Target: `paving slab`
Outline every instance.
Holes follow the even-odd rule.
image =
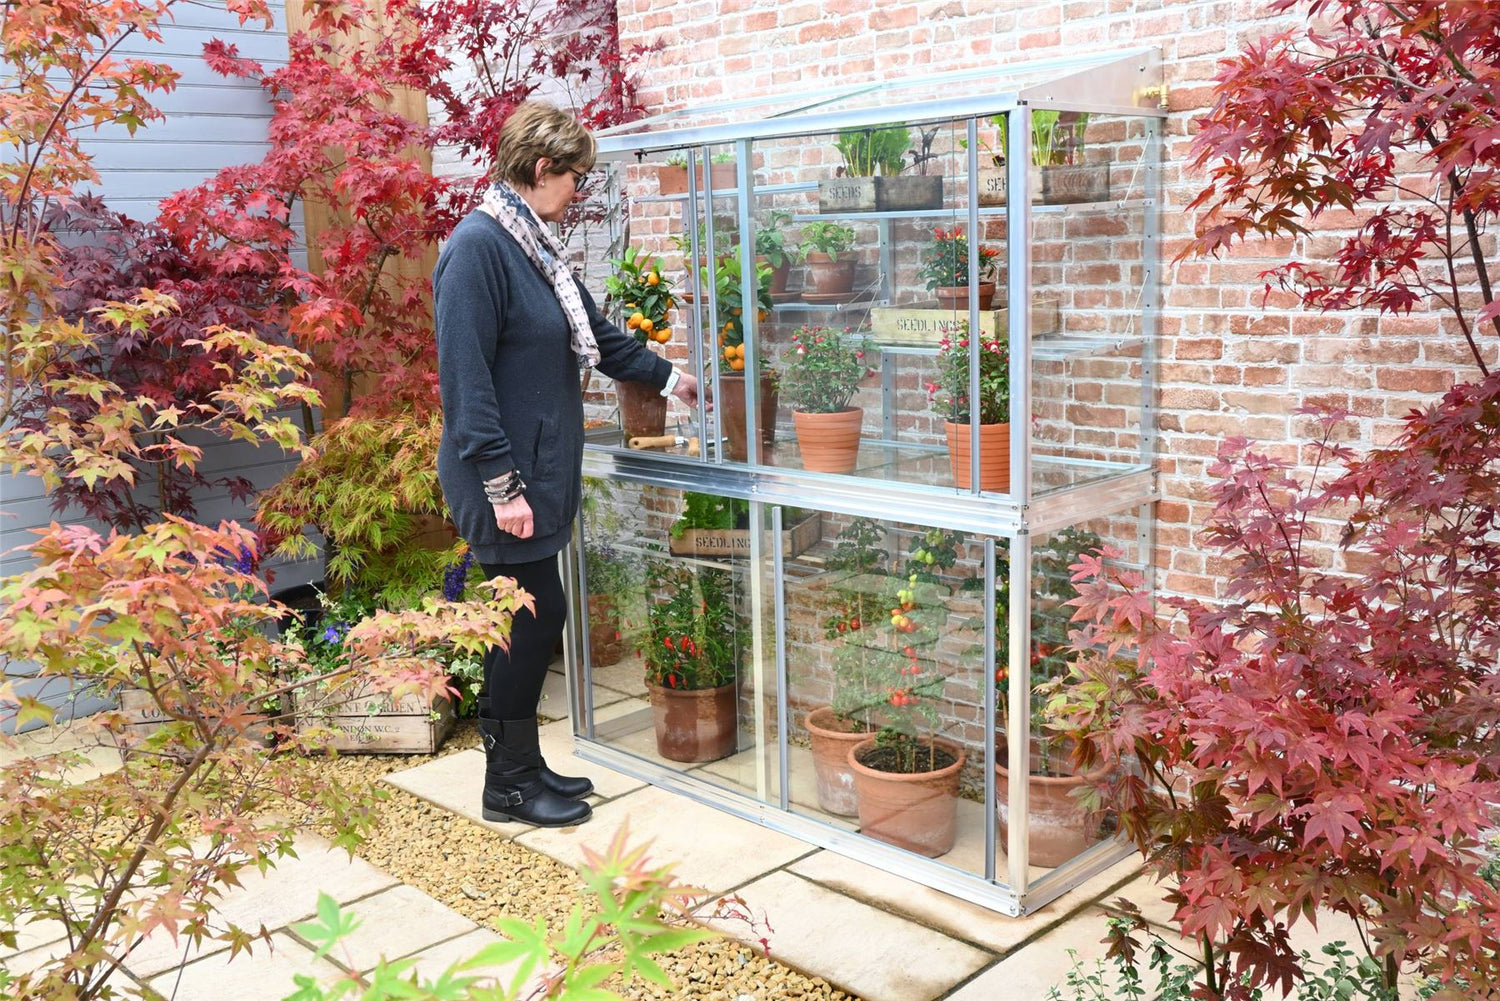
[[[0,960],[66,939],[67,928],[62,922],[51,919],[37,921],[30,921],[15,927],[17,939],[14,947],[0,946]]]
[[[497,934],[480,928],[476,928],[470,932],[423,949],[415,955],[408,957],[414,964],[405,976],[414,973],[424,980],[435,979],[455,963],[470,960],[485,946],[501,941]],[[488,967],[470,971],[465,974],[486,977],[502,977],[515,970],[515,963],[499,967]],[[368,968],[361,972],[369,973]]]
[[[325,959],[316,959],[312,951],[285,933],[273,935],[270,943],[255,942],[250,953],[241,952],[232,959],[224,952],[201,959],[177,970],[167,972],[149,981],[151,988],[172,1001],[223,1001],[231,997],[236,1001],[280,1001],[295,990],[294,975],[307,973],[326,983],[343,972]]]
[[[77,753],[82,759],[62,772],[61,778],[69,784],[78,784],[117,770],[122,766],[122,758],[118,750],[99,726],[86,720],[74,720],[32,730],[14,737],[0,737],[0,766],[5,766],[26,758],[42,759],[65,753]]]
[[[647,694],[644,663],[639,657],[627,657],[613,665],[593,668],[590,674],[591,681],[597,688],[601,686],[624,695],[645,698]]]
[[[337,962],[352,969],[365,970],[373,968],[381,958],[398,959],[477,930],[474,922],[413,887],[400,885],[349,905],[345,910],[359,919],[359,926],[330,954]]]
[[[483,752],[477,749],[467,749],[431,760],[417,767],[385,775],[383,781],[442,808],[481,824],[509,839],[534,828],[530,825],[514,822],[496,823],[482,820],[481,801],[485,760]]]
[[[576,869],[582,865],[584,844],[601,851],[622,825],[628,824],[631,844],[651,841],[650,855],[657,863],[674,862],[677,878],[713,893],[722,893],[803,856],[812,849],[804,842],[656,787],[648,787],[598,806],[591,821],[579,828],[535,829],[516,838],[516,842],[544,853]]]
[[[397,878],[342,850],[333,848],[326,839],[304,832],[293,841],[298,858],[285,858],[263,875],[250,868],[240,871],[241,886],[228,889],[215,905],[210,928],[222,931],[232,924],[254,934],[262,928],[273,930],[314,915],[319,894],[325,892],[344,905],[399,884]],[[175,942],[165,930],[155,931],[128,954],[123,965],[142,980],[185,963],[226,950],[228,944],[212,939],[191,947],[182,937]]]
[[[1016,919],[960,899],[882,869],[827,851],[820,851],[789,866],[790,871],[834,891],[901,914],[913,920],[994,952],[1007,953],[1047,928],[1062,921],[1138,871],[1140,862],[1131,858],[1116,864],[1034,913]]]
[[[851,898],[787,872],[775,872],[736,891],[757,917],[763,915],[772,927],[768,935],[770,955],[778,961],[824,979],[866,1001],[927,1001],[938,997],[995,959],[993,955],[892,913]],[[755,943],[765,928],[747,929],[742,922],[709,922],[729,934]]]
[[[552,720],[568,719],[571,714],[565,674],[560,670],[549,670],[543,686],[538,711],[540,715]]]
[[[577,757],[574,752],[575,744],[571,720],[563,720],[542,726],[539,732],[541,750],[551,768],[572,775],[585,775],[593,781],[597,795],[604,799],[611,799],[644,787],[645,782]]]

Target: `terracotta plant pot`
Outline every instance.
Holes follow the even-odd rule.
[[[736,685],[732,683],[711,689],[681,690],[648,685],[658,751],[665,759],[683,762],[701,762],[717,760],[732,754],[736,750],[737,704]]]
[[[967,312],[969,300],[969,286],[962,286],[941,287],[935,288],[934,293],[940,308]],[[979,309],[984,310],[990,308],[995,290],[995,283],[991,281],[978,283],[978,293]]]
[[[1062,865],[1102,839],[1101,825],[1102,815],[1084,810],[1075,797],[1087,784],[1102,779],[1107,770],[1102,768],[1087,776],[1065,775],[1028,775],[1028,862],[1032,865],[1051,868]],[[1000,844],[1003,850],[1008,835],[1009,809],[1009,773],[1004,765],[1008,760],[1008,748],[1002,733],[997,736],[996,797]],[[1031,752],[1034,761],[1041,753],[1037,742],[1033,740]],[[1053,754],[1054,763],[1066,757]]]
[[[748,455],[746,421],[745,380],[743,375],[721,375],[718,407],[727,441],[727,456],[733,460],[744,461]],[[759,435],[763,451],[757,455],[756,462],[765,462],[764,450],[773,446],[775,441],[775,422],[779,396],[773,379],[763,373],[758,380]]]
[[[622,429],[626,437],[658,437],[664,434],[668,401],[657,389],[646,383],[622,381],[615,383],[619,404]]]
[[[854,816],[858,813],[853,772],[849,763],[849,750],[869,737],[869,731],[851,729],[851,724],[839,719],[830,707],[825,706],[810,712],[804,720],[804,724],[809,733],[814,764],[817,800],[820,808],[828,813],[843,816]]]
[[[624,654],[620,636],[620,623],[613,595],[601,593],[588,595],[589,648],[591,664],[595,667],[605,667],[618,663]]]
[[[791,268],[791,261],[784,257],[782,265],[771,270],[771,277],[768,292],[773,296],[785,293]],[[755,259],[758,266],[764,265],[769,267],[769,261],[764,255],[758,255]]]
[[[980,425],[980,485],[983,490],[1005,492],[1010,491],[1010,423]],[[970,425],[944,422],[954,481],[959,489],[969,489],[971,484]]]
[[[836,261],[824,252],[810,252],[806,258],[812,290],[818,295],[847,294],[853,290],[856,262],[852,250],[841,253]]]
[[[688,189],[688,174],[686,165],[664,165],[657,165],[658,193],[665,195],[686,193]],[[710,173],[713,189],[717,192],[733,191],[737,185],[736,163],[716,163],[711,165]],[[699,193],[703,193],[704,187],[701,163],[697,169],[697,184]]]
[[[956,840],[959,775],[965,760],[964,750],[955,743],[940,739],[932,740],[938,749],[948,752],[955,760],[933,772],[905,774],[877,770],[862,763],[876,748],[876,738],[868,737],[850,749],[848,760],[854,776],[861,833],[929,857],[938,857],[951,850]]]
[[[808,413],[794,410],[793,417],[804,469],[809,471],[847,473],[853,471],[857,462],[863,413],[859,407],[847,407],[835,413]]]

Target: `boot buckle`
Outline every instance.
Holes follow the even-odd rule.
[[[496,739],[493,734],[486,731],[481,731],[483,749],[487,752],[492,751],[495,747],[497,743]]]
[[[517,807],[523,805],[525,800],[522,794],[519,790],[514,790],[504,793],[504,805],[510,807]]]

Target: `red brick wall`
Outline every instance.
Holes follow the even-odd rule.
[[[1225,259],[1172,262],[1190,235],[1194,218],[1184,210],[1202,182],[1187,166],[1190,119],[1208,104],[1217,60],[1241,50],[1246,42],[1292,23],[1268,17],[1264,0],[1069,0],[1065,2],[1004,2],[995,0],[618,0],[620,31],[625,48],[660,40],[665,48],[636,63],[645,103],[653,111],[757,94],[815,91],[818,87],[1148,45],[1160,47],[1171,92],[1164,158],[1163,254],[1167,261],[1159,351],[1160,461],[1164,499],[1159,508],[1159,562],[1165,591],[1215,595],[1215,561],[1194,545],[1195,532],[1209,513],[1207,468],[1222,437],[1244,434],[1276,452],[1295,455],[1309,424],[1294,411],[1308,401],[1343,406],[1354,413],[1346,439],[1365,446],[1389,442],[1402,415],[1471,373],[1464,345],[1431,314],[1392,318],[1364,312],[1324,315],[1301,311],[1286,294],[1273,293],[1263,307],[1260,273],[1294,254],[1305,260],[1325,255],[1348,218],[1328,218],[1323,231],[1308,240],[1253,243]]]

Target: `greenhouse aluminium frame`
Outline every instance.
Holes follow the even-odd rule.
[[[590,445],[585,452],[585,474],[673,490],[698,490],[750,501],[752,525],[769,525],[779,539],[782,506],[812,505],[833,512],[1003,536],[1009,539],[1009,664],[1027,663],[1031,646],[1032,536],[1111,512],[1138,510],[1137,540],[1148,587],[1153,585],[1156,486],[1155,359],[1160,283],[1159,244],[1161,124],[1167,113],[1158,52],[1137,50],[849,87],[798,103],[756,99],[668,113],[603,132],[599,138],[600,162],[634,162],[649,152],[687,150],[689,203],[713,199],[710,172],[700,175],[710,190],[700,192],[697,165],[709,163],[710,147],[730,145],[749,166],[754,141],[902,122],[967,119],[968,177],[979,172],[976,119],[1003,114],[1010,157],[1005,167],[1012,211],[1005,213],[1008,303],[1031,303],[1031,236],[1033,211],[1029,173],[1032,111],[1057,110],[1128,116],[1144,120],[1141,188],[1144,194],[1143,283],[1139,299],[1141,394],[1138,465],[1121,474],[1033,497],[1030,432],[1032,348],[1030,309],[1010,309],[1011,427],[1027,430],[1011,436],[1011,493],[980,493],[978,447],[971,448],[973,488],[904,501],[857,479],[756,465],[725,464],[721,455],[689,458]],[[981,878],[789,810],[787,694],[781,550],[750,534],[750,566],[769,568],[779,590],[774,609],[767,609],[760,585],[751,590],[751,615],[757,628],[774,625],[774,652],[757,642],[752,666],[759,733],[770,731],[763,694],[775,689],[776,759],[757,756],[758,799],[601,743],[596,725],[588,650],[585,563],[580,544],[569,549],[566,579],[572,615],[566,638],[570,704],[580,756],[734,814],[1003,913],[1021,915],[1040,907],[1124,857],[1131,849],[1120,840],[1106,840],[1036,881],[1028,866],[1028,823],[1010,823],[1005,850],[1008,872],[996,873],[996,782],[986,781],[985,872]],[[743,262],[753,258],[751,208],[756,191],[751,170],[743,166],[737,177],[739,253]],[[1028,729],[1008,729],[1008,760],[1024,775],[1031,752]],[[1009,817],[1029,819],[1027,782],[1009,782]],[[758,441],[757,379],[746,379],[747,439]],[[718,359],[692,339],[689,365],[718,379]],[[1029,685],[1009,686],[1010,719],[1029,718]],[[756,318],[746,311],[747,370],[756,371]],[[977,186],[968,184],[968,232],[981,231]],[[994,776],[997,751],[994,726],[984,738],[984,774]],[[742,268],[742,302],[755,302],[755,268]],[[978,337],[971,343],[971,398],[979,397]],[[994,583],[996,542],[984,545],[985,580]],[[993,631],[986,630],[985,663],[992,674],[997,655]],[[978,327],[980,306],[977,287],[969,287],[970,326]],[[985,684],[984,711],[993,720],[997,697],[994,685]],[[979,240],[968,247],[971,275],[978,266]],[[691,259],[699,256],[699,233],[689,228]],[[985,599],[986,621],[993,621],[994,588]],[[706,404],[699,401],[698,428],[708,427]],[[712,245],[712,212],[704,238]]]

